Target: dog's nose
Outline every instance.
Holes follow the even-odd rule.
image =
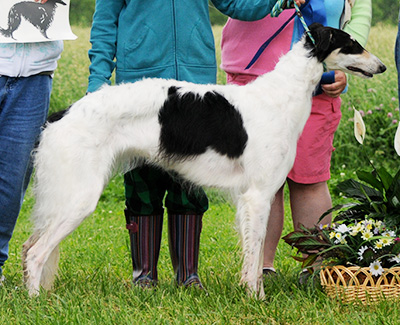
[[[379,69],[379,73],[382,73],[386,71],[387,67],[383,64],[382,63]]]

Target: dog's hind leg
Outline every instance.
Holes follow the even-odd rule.
[[[243,262],[241,283],[245,283],[248,287],[249,293],[258,295],[258,298],[264,298],[264,290],[262,278],[263,252],[265,238],[267,225],[270,211],[272,195],[267,196],[265,192],[259,190],[255,187],[251,187],[245,192],[240,195],[237,200],[237,223],[243,250]]]
[[[49,37],[47,35],[47,27],[46,29],[40,28],[40,32],[43,36],[44,37],[47,39],[49,39]]]

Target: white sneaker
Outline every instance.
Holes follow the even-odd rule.
[[[4,275],[1,275],[0,278],[0,286],[2,286],[4,281],[5,281],[5,279]]]

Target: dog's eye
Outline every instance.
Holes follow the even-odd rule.
[[[348,54],[359,54],[363,53],[364,49],[357,41],[353,40],[349,42],[344,46],[340,49],[339,53]]]

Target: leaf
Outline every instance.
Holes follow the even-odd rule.
[[[306,268],[312,266],[316,260],[318,256],[318,254],[311,254],[306,257],[308,258],[305,258],[302,264],[302,268]]]
[[[300,240],[294,244],[294,247],[301,251],[307,250],[319,250],[324,247],[328,247],[332,245],[331,244],[326,242],[321,239],[317,238],[307,238]]]
[[[330,214],[335,211],[339,210],[346,207],[352,206],[356,205],[354,203],[352,204],[343,204],[337,205],[329,209],[321,215],[322,216],[318,219],[318,223],[320,223],[323,218],[329,214]]]
[[[388,202],[394,207],[396,208],[400,208],[400,170],[399,170],[394,177],[391,185],[387,191],[386,195],[387,195]]]
[[[307,257],[300,256],[302,257],[298,256],[294,255],[296,256],[292,256],[292,258],[299,262],[302,262],[303,263],[306,258]]]
[[[382,183],[379,178],[378,178],[373,174],[376,174],[372,172],[362,171],[360,170],[356,172],[358,178],[362,181],[363,181],[377,189],[381,192],[383,191],[384,187]]]
[[[386,191],[389,189],[393,181],[393,177],[390,174],[386,169],[382,167],[377,172],[381,180],[385,190]]]
[[[400,241],[397,241],[392,247],[391,253],[395,255],[398,255],[400,252]]]
[[[309,254],[316,251],[320,251],[332,245],[330,241],[324,233],[324,232],[317,227],[311,228],[307,228],[300,224],[301,231],[294,231],[283,237],[284,241],[293,247],[297,248],[297,250],[305,254]]]
[[[353,204],[353,207],[347,210],[343,211],[342,211],[337,215],[335,216],[334,221],[336,222],[345,220],[348,221],[352,221],[354,222],[361,219],[364,219],[365,215],[369,213],[370,207],[370,203],[365,203],[367,204]]]
[[[395,228],[400,226],[400,215],[397,213],[389,213],[391,214],[386,214],[384,217],[384,222],[386,226],[386,227],[391,228]]]
[[[363,254],[363,258],[366,264],[368,264],[374,261],[375,259],[375,255],[374,251],[370,248],[369,248],[365,250]]]
[[[290,233],[283,237],[282,238],[286,243],[292,246],[298,241],[303,238],[308,237],[309,236],[305,234],[302,232],[298,231],[294,231]]]
[[[365,185],[353,179],[349,179],[337,184],[337,188],[344,193],[346,196],[357,199],[364,203],[370,199],[376,201],[384,199],[382,193],[371,187]],[[365,192],[367,195],[366,197]]]

